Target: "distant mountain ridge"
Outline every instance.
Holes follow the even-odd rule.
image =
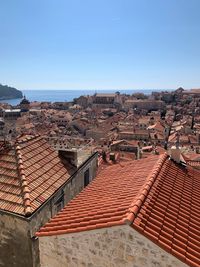
[[[0,84],[0,100],[12,99],[21,98],[23,97],[23,95],[21,91],[16,89],[17,88],[9,87],[10,86]]]

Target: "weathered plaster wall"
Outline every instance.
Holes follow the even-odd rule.
[[[6,214],[0,211],[0,267],[27,267],[31,266],[32,258],[30,238],[28,237],[29,227],[27,221],[11,214]]]
[[[188,266],[166,252],[149,240],[130,227],[130,226],[125,225],[123,226],[118,226],[96,230],[71,234],[45,237],[40,237],[39,240],[40,253],[41,267],[53,267],[57,266],[62,267],[123,267],[185,267]]]

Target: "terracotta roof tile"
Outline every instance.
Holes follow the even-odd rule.
[[[172,161],[167,159],[164,163],[154,183],[153,187],[148,194],[146,199],[133,221],[132,226],[153,241],[186,263],[190,260],[191,266],[199,266],[200,262],[200,250],[194,250],[195,244],[199,245],[200,239],[199,237],[200,233],[200,186],[200,173],[189,166],[186,168],[176,164]]]
[[[70,176],[67,170],[62,163],[58,155],[41,136],[33,136],[32,137],[20,139],[16,144],[11,147],[3,147],[0,152],[0,208],[8,211],[17,213],[28,216],[53,194]]]
[[[144,159],[127,163],[122,165],[112,165],[101,171],[94,181],[89,185],[58,214],[45,225],[36,235],[43,236],[56,235],[84,231],[128,223],[132,227],[164,249],[178,258],[182,261],[193,267],[200,266],[200,172],[190,166],[185,167],[170,160],[168,156],[165,154],[159,157],[155,156],[148,157],[148,160]]]
[[[42,229],[40,235],[48,235],[57,233],[59,234],[65,232],[74,232],[101,227],[107,227],[108,223],[109,225],[124,224],[123,220],[126,216],[128,209],[134,198],[138,193],[148,176],[149,170],[153,168],[157,161],[158,157],[156,156],[151,156],[148,161],[142,159],[138,161],[134,161],[122,164],[112,165],[101,171],[97,178],[94,180],[73,200],[53,219]]]

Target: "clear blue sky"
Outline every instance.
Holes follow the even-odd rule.
[[[195,88],[200,86],[200,0],[0,0],[0,83],[11,85],[21,89],[112,89],[165,88],[176,88],[180,86],[187,88]]]

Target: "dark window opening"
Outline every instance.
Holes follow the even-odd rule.
[[[86,187],[89,183],[89,169],[87,169],[84,173],[84,187]]]
[[[59,197],[58,195],[58,197],[55,201],[54,205],[56,206],[56,211],[57,213],[62,209],[64,208],[64,192],[62,191],[60,195]]]
[[[64,202],[60,202],[56,204],[56,210],[57,214],[60,210],[62,210],[64,206],[63,203]]]

